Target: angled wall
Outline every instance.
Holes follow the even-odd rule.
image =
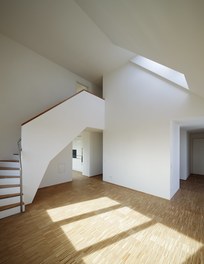
[[[41,188],[54,185],[72,181],[72,165],[71,161],[72,149],[72,144],[70,144],[66,147],[57,155],[50,161],[45,173],[40,184],[39,188]]]
[[[103,84],[105,103],[106,101],[105,122],[105,130],[103,136],[103,180],[168,199],[172,197],[179,188],[179,151],[180,141],[178,138],[172,141],[172,137],[179,137],[179,124],[174,121],[189,117],[204,116],[204,100],[152,74],[130,63],[104,76]]]
[[[67,146],[71,143],[74,138],[78,135],[86,128],[91,128],[103,130],[104,128],[104,116],[105,104],[104,100],[97,97],[85,91],[83,91],[61,104],[22,126],[22,144],[23,182],[23,190],[26,204],[31,203],[43,177],[48,165],[51,160]]]

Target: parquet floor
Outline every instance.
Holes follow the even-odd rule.
[[[204,176],[191,176],[187,182],[182,181],[180,190],[170,202],[166,200],[110,184],[102,182],[99,177],[88,178],[75,174],[73,182],[39,190],[33,204],[28,206],[25,213],[7,218],[0,221],[0,263],[11,264],[24,264],[41,263],[50,264],[54,263],[107,264],[120,264],[124,263],[139,264],[185,264],[189,263],[204,264]]]

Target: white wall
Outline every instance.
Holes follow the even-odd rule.
[[[204,175],[204,133],[198,132],[200,133],[191,133],[190,137],[191,153],[191,173],[194,174]]]
[[[189,149],[189,134],[187,130],[182,128],[180,130],[180,179],[185,180],[187,179],[190,174],[189,167],[190,169],[189,158],[189,154],[190,156]]]
[[[171,131],[170,140],[170,185],[169,183],[170,189],[170,197],[171,197],[176,193],[179,188],[180,184],[180,127],[178,122],[172,121],[170,124],[170,133]]]
[[[168,199],[172,197],[177,190],[179,183],[179,162],[176,164],[171,164],[174,143],[172,143],[172,135],[179,135],[179,124],[172,133],[172,121],[184,118],[198,116],[204,116],[204,100],[158,77],[132,64],[128,64],[113,72],[104,76],[104,95],[106,107],[105,118],[105,129],[103,137],[104,142],[103,151],[103,176],[104,180],[110,182]],[[179,140],[175,140],[176,154],[179,160]],[[176,171],[176,176],[172,175],[172,171]]]
[[[85,176],[89,176],[90,174],[90,133],[87,131],[83,131],[82,136],[83,152],[83,165],[82,174]]]
[[[88,176],[93,176],[97,175],[102,174],[103,164],[102,162],[103,158],[103,139],[102,132],[90,132],[90,161],[91,159],[90,166],[90,175]]]
[[[104,119],[105,101],[85,91],[78,94],[28,123],[22,126],[22,144],[23,186],[24,198],[26,204],[31,203],[43,177],[50,161],[68,145],[78,135],[86,128],[92,128],[102,130],[104,129]]]
[[[70,143],[69,146],[65,147],[53,160],[51,160],[48,166],[44,176],[40,184],[40,188],[53,185],[72,181],[72,164],[71,160],[72,154],[72,146]]]
[[[83,172],[82,170],[83,175],[88,176],[93,176],[97,175],[102,174],[102,168],[103,152],[102,147],[103,149],[102,132],[97,132],[85,131],[82,133],[83,145]]]
[[[48,60],[27,48],[2,35],[0,35],[0,108],[0,121],[1,125],[0,134],[0,159],[10,159],[13,153],[17,151],[16,144],[17,141],[20,137],[20,128],[22,123],[43,111],[68,97],[74,94],[76,90],[76,86],[77,82],[81,83],[89,87],[89,91],[95,91],[95,86],[82,78],[70,72],[64,68]],[[96,94],[101,91],[96,89]]]

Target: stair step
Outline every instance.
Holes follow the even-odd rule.
[[[15,167],[0,167],[0,175],[4,176],[8,175],[13,176],[19,176],[20,174],[20,168],[18,167],[19,168]]]
[[[4,188],[0,188],[0,191],[1,195],[5,195],[9,194],[20,193],[20,188],[18,185],[18,187]]]
[[[19,187],[20,187],[20,184],[8,184],[6,185],[0,185],[0,189],[8,188]]]
[[[0,179],[9,178],[20,178],[20,176],[16,175],[11,175],[13,176],[7,175],[2,176],[4,175],[0,175]]]
[[[20,196],[20,193],[12,193],[14,194],[10,194],[0,195],[0,199],[5,199],[13,197]]]
[[[20,162],[17,160],[0,160],[0,167],[3,168],[19,168],[20,166]]]
[[[0,178],[0,185],[5,185],[16,184],[20,184],[20,178]]]
[[[0,160],[0,162],[20,162],[17,160]]]
[[[17,214],[21,213],[21,207],[20,205],[22,204],[18,203],[18,206],[3,210],[4,211],[0,211],[0,219],[4,219],[3,218],[11,216]],[[25,206],[23,203],[23,213],[25,210]]]
[[[21,196],[17,195],[19,196],[10,197],[6,197],[2,199],[0,199],[0,207],[9,205],[21,202]]]
[[[3,206],[0,206],[0,211],[2,211],[10,209],[16,207],[21,206],[21,203],[16,203],[12,204]],[[23,202],[23,204],[24,204],[24,203]]]
[[[0,167],[0,170],[20,170],[20,168],[8,167]]]

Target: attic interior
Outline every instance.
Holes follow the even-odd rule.
[[[28,0],[0,0],[0,120],[1,124],[0,135],[0,230],[2,235],[0,257],[3,263],[52,263],[172,263],[204,263],[204,235],[203,231],[204,201],[203,191],[204,181],[204,91],[203,87],[204,51],[203,17],[204,5],[203,1],[183,0],[179,1],[147,0],[142,1],[122,0]],[[13,189],[7,185],[17,184],[16,164],[9,163],[18,150],[16,144],[20,137],[22,146],[22,190]],[[20,192],[23,198],[25,212],[21,214],[4,207],[11,203],[16,204],[20,196],[14,197],[16,192]],[[83,161],[77,167],[72,155],[73,149],[78,149],[79,157],[83,155]],[[44,113],[28,123],[26,122],[41,113]],[[60,103],[69,97],[68,102]],[[47,112],[46,110],[60,104]]]

